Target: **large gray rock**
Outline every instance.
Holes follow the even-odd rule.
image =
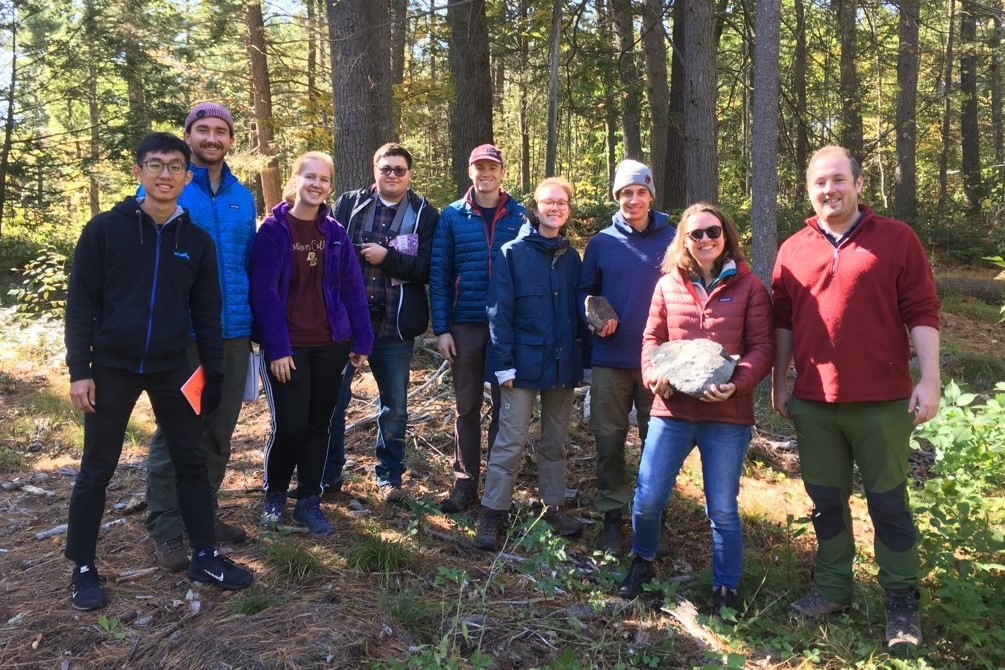
[[[595,330],[600,331],[611,319],[618,321],[619,317],[607,299],[602,296],[587,296],[585,302],[585,309],[587,321]]]
[[[728,383],[736,366],[736,360],[730,356],[720,344],[707,339],[695,339],[691,340],[674,340],[663,344],[651,351],[650,355],[653,366],[649,377],[662,377],[667,379],[676,391],[698,399],[713,385]]]

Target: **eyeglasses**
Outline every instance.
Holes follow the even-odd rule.
[[[716,225],[705,228],[694,230],[687,233],[687,236],[692,240],[696,242],[700,242],[706,234],[710,240],[715,240],[720,238],[723,232],[723,227]]]
[[[378,170],[384,177],[389,176],[393,173],[397,177],[403,177],[408,173],[409,168],[402,166],[389,166],[385,165],[378,168]]]
[[[171,175],[181,175],[189,168],[184,162],[177,162],[165,163],[159,160],[149,160],[142,163],[143,167],[153,174],[160,174],[166,167]]]
[[[565,200],[543,200],[538,203],[541,209],[549,209],[553,207],[557,207],[561,210],[568,209],[570,205],[569,201]]]

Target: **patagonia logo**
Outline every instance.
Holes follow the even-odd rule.
[[[730,302],[732,301],[732,297],[728,296],[727,297],[723,297],[719,298],[718,302]]]
[[[229,203],[229,208],[234,209],[240,209],[239,205],[233,203]]]
[[[176,257],[180,259],[186,260],[190,260],[190,257],[188,253],[184,251],[176,251],[172,253]]]

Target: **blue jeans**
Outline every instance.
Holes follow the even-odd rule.
[[[661,514],[666,505],[684,461],[696,444],[700,452],[707,516],[711,524],[713,589],[723,586],[736,590],[740,581],[742,562],[742,533],[737,501],[740,474],[751,435],[750,426],[708,421],[692,422],[663,417],[652,417],[641,459],[633,508],[633,554],[647,560],[653,560],[659,535]]]
[[[405,434],[407,423],[407,394],[415,339],[402,340],[382,338],[376,340],[368,363],[378,389],[380,410],[377,422],[376,455],[378,462],[375,468],[378,485],[391,484],[400,486],[405,468]],[[351,383],[355,370],[350,363],[344,370],[340,395],[333,414],[329,434],[328,452],[323,478],[324,486],[330,486],[342,481],[345,461],[345,413],[351,399]]]

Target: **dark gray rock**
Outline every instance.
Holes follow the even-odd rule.
[[[698,399],[713,385],[728,383],[737,363],[720,344],[707,339],[694,339],[692,340],[674,340],[663,344],[651,351],[650,357],[653,364],[649,377],[662,377],[667,379],[676,391]]]
[[[585,308],[587,321],[596,331],[602,329],[607,323],[611,319],[618,321],[619,317],[607,299],[602,296],[587,296],[585,302]]]

